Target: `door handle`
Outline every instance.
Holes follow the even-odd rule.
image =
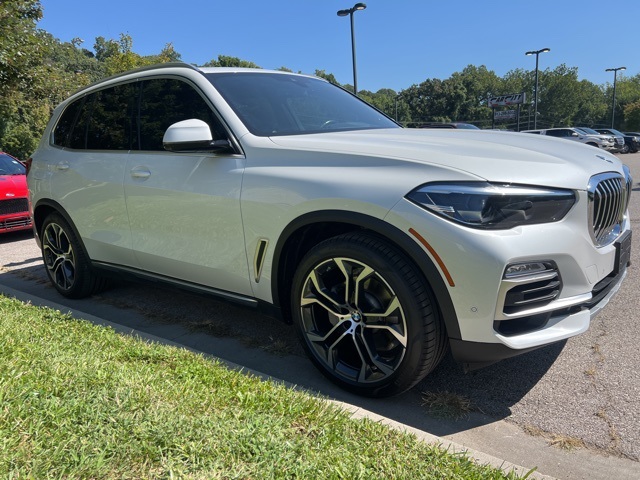
[[[69,169],[70,167],[68,163],[66,162],[60,162],[54,167],[58,170],[61,171],[65,171]]]
[[[132,178],[136,179],[140,179],[143,180],[149,178],[151,175],[151,173],[146,167],[142,166],[137,166],[133,168],[132,168],[130,172]]]

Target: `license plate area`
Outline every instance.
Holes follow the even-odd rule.
[[[614,274],[617,275],[625,269],[630,262],[631,254],[632,233],[629,229],[618,241],[616,241],[614,245],[616,249],[616,253],[614,270]]]

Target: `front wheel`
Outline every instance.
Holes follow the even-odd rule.
[[[621,153],[626,154],[630,152],[630,146],[625,143],[622,148]]]
[[[303,259],[294,277],[292,293],[292,312],[297,331],[310,358],[323,374],[342,387],[359,394],[371,396],[386,396],[400,393],[412,387],[437,366],[446,348],[446,336],[431,290],[411,262],[392,246],[376,236],[364,234],[346,234],[325,241],[313,248]]]

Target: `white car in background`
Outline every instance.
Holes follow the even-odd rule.
[[[632,182],[628,169],[615,157],[601,150],[539,136],[477,130],[405,129],[348,92],[316,77],[256,69],[199,68],[183,64],[169,64],[122,74],[81,90],[57,107],[29,164],[28,180],[34,228],[51,283],[63,296],[86,297],[104,287],[106,277],[127,275],[162,282],[251,307],[293,323],[311,360],[331,381],[360,394],[375,396],[396,394],[410,388],[436,367],[447,351],[470,369],[580,334],[621,285],[630,259],[631,229],[627,208]]]
[[[574,127],[560,127],[555,128],[532,130],[525,130],[521,133],[539,134],[540,135],[555,137],[578,142],[591,146],[600,148],[609,151],[616,151],[615,141],[612,136],[604,136],[596,132],[596,134],[591,134],[581,129]]]

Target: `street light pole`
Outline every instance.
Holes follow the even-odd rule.
[[[533,51],[528,51],[524,54],[528,56],[536,54],[535,78],[535,84],[534,105],[534,129],[538,128],[537,127],[537,117],[538,95],[538,76],[539,54],[542,53],[548,52],[551,50],[548,48],[544,48],[539,50]]]
[[[617,71],[622,70],[626,70],[626,67],[618,67],[616,68],[609,68],[604,71],[608,71],[606,72],[613,71],[614,73],[614,88],[613,92],[612,109],[611,127],[613,130],[614,126],[615,109],[616,97],[616,89],[617,75]]]
[[[355,11],[362,10],[366,9],[366,4],[362,3],[356,3],[353,7],[349,9],[339,10],[337,13],[338,16],[350,16],[351,35],[352,51],[353,72],[354,84],[354,94],[357,95],[357,81],[356,58],[356,50],[355,43],[354,24],[353,15]]]

